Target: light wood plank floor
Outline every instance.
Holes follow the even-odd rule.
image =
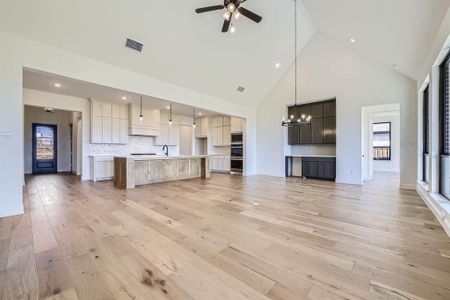
[[[256,176],[245,178],[214,174],[211,178],[156,184],[125,191],[114,189],[111,182],[96,183],[82,182],[70,175],[45,175],[28,177],[25,192],[26,213],[21,216],[0,219],[0,293],[3,299],[245,299],[450,299],[450,240],[425,204],[415,192],[397,189],[398,178],[392,175],[378,175],[375,181],[362,187],[317,181]]]

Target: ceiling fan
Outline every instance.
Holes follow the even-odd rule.
[[[245,8],[240,6],[243,3],[248,0],[224,0],[224,5],[219,5],[211,6],[195,9],[196,13],[201,13],[225,9],[225,12],[223,16],[225,20],[222,28],[222,32],[229,32],[232,18],[235,17],[236,20],[242,15],[252,20],[257,23],[261,22],[262,17]],[[235,30],[233,26],[231,26],[231,33]]]

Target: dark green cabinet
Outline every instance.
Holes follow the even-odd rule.
[[[310,114],[312,118],[312,119],[319,118],[323,118],[323,104],[321,103],[317,103],[319,104],[311,104],[310,107]]]
[[[299,127],[297,126],[293,127],[289,127],[288,130],[288,144],[291,145],[295,145],[300,144],[300,140]],[[299,117],[299,107],[290,107],[288,111],[289,118],[291,115],[294,116],[293,121],[296,121]]]
[[[336,102],[334,101],[328,101],[323,104],[323,117],[335,117],[336,115]]]
[[[302,157],[302,176],[306,178],[320,179],[329,180],[335,180],[336,176],[336,158],[332,157]]]
[[[311,132],[310,125],[300,125],[299,128],[300,131],[299,144],[311,144]]]
[[[322,117],[317,119],[313,118],[311,121],[311,143],[314,144],[322,144],[324,141],[324,131],[323,133],[324,125]]]
[[[291,127],[288,128],[288,144],[291,145],[318,144],[336,144],[336,103],[334,99],[332,100],[322,101],[288,108],[288,114],[294,116],[293,121],[296,122],[303,114],[312,116],[311,124]]]
[[[323,119],[323,133],[324,131],[323,139],[323,143],[326,144],[335,144],[336,142],[336,117],[328,117]]]

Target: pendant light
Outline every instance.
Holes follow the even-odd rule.
[[[143,121],[143,117],[142,102],[142,96],[140,96],[140,115],[139,119],[141,123]]]
[[[192,125],[194,129],[196,128],[196,124],[195,113],[195,108],[193,108],[192,116],[193,118],[193,125]]]
[[[169,119],[169,125],[172,125],[172,104],[170,104]]]
[[[284,119],[283,117],[282,121],[281,126],[286,127],[291,127],[303,125],[310,125],[312,119],[310,115],[302,114],[299,118],[295,119],[295,117],[293,114]],[[297,72],[298,74],[297,67],[297,0],[294,0],[295,6],[294,14],[295,18],[295,39],[294,37],[295,42],[294,51],[295,49],[294,58],[295,56],[294,63],[295,72],[294,81],[295,79],[294,86],[294,102],[295,100],[294,108],[298,107],[297,100]]]

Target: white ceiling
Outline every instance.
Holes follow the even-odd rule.
[[[293,45],[293,14],[294,2],[290,0],[247,0],[243,6],[262,16],[263,20],[258,24],[243,17],[233,23],[238,30],[233,34],[221,34],[223,19],[221,11],[200,14],[195,14],[195,8],[206,6],[221,4],[223,0],[130,0],[126,1],[86,0],[71,1],[67,0],[1,0],[0,5],[0,29],[21,35],[34,40],[144,74],[226,100],[253,107],[258,106],[276,83],[292,61],[294,56]],[[139,54],[124,47],[127,36],[145,44],[143,53]],[[243,94],[237,91],[238,85],[246,88]],[[306,41],[313,33],[303,35]],[[281,68],[275,69],[275,63],[281,63]],[[308,27],[307,23],[303,28],[304,33]]]
[[[0,0],[0,29],[60,48],[226,100],[256,108],[266,97],[293,61],[293,11],[294,5],[292,0],[247,0],[244,6],[261,15],[263,19],[259,25],[243,17],[235,23],[236,33],[224,34],[220,32],[223,20],[221,11],[198,15],[193,11],[199,7],[220,4],[222,0],[66,0]],[[350,44],[348,39],[353,36],[358,41],[350,46],[389,66],[398,65],[398,71],[415,79],[426,56],[439,25],[448,7],[450,0],[302,0],[307,12],[302,11],[300,29],[300,49],[307,43],[316,29],[344,43]],[[144,51],[140,54],[123,47],[127,37],[144,42]],[[236,92],[238,86],[246,87],[244,93]],[[281,68],[275,69],[275,63],[281,63]]]
[[[91,98],[113,103],[131,103],[138,104],[140,99],[140,95],[104,86],[94,84],[52,74],[26,69],[23,74],[23,87],[36,90],[82,98]],[[152,97],[143,96],[143,105],[164,111],[166,111],[170,103],[169,101]],[[193,111],[191,106],[180,104],[172,104],[173,113],[188,116],[192,116]],[[209,116],[218,115],[221,113],[202,109],[195,108],[195,112],[196,116]],[[58,83],[61,87],[55,87],[54,83]],[[122,97],[126,98],[124,101]]]
[[[352,36],[357,41],[351,46],[390,67],[398,65],[398,71],[416,80],[420,70],[424,63],[441,22],[449,6],[450,0],[301,0],[314,22],[318,30],[344,43],[350,44],[349,40]]]

